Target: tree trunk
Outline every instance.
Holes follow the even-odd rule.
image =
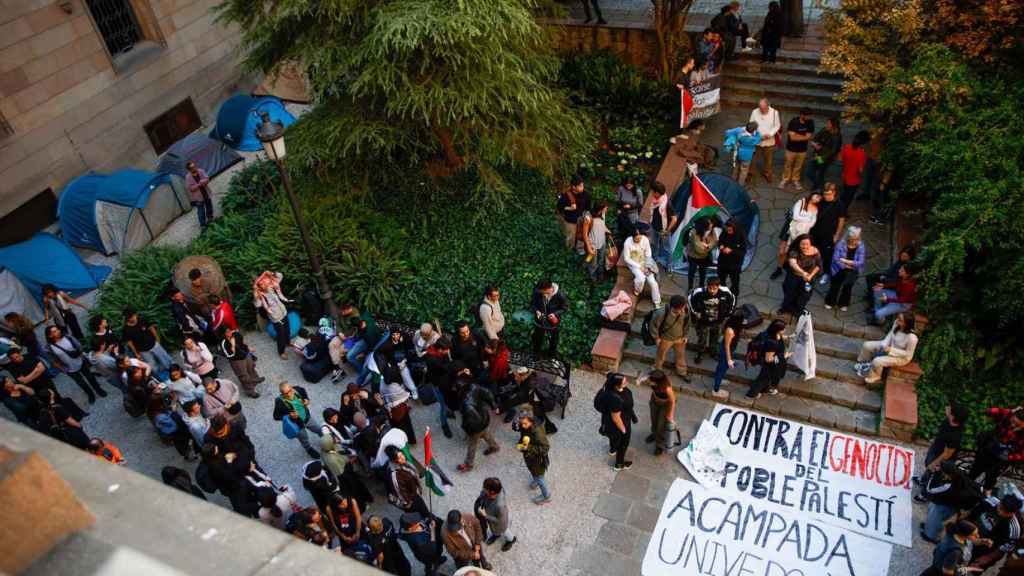
[[[684,30],[689,9],[694,0],[651,0],[654,7],[654,24],[657,40],[659,65],[662,78],[668,82],[672,82],[676,72],[675,68],[677,55],[680,44],[678,40],[678,35],[687,34]]]

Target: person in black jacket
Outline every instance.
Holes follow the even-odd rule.
[[[467,436],[467,451],[464,463],[458,465],[457,470],[461,472],[467,472],[473,469],[478,443],[481,438],[488,445],[484,452],[485,456],[499,451],[499,446],[488,429],[490,422],[490,412],[497,409],[497,404],[493,394],[487,389],[473,382],[466,390],[461,409],[462,415],[462,427]]]
[[[786,360],[788,356],[786,349],[783,333],[786,325],[784,321],[776,319],[772,321],[768,328],[749,343],[748,347],[754,345],[754,341],[763,342],[763,360],[761,364],[760,372],[748,391],[746,397],[755,399],[761,397],[761,392],[767,389],[768,395],[776,395],[778,384],[787,370]]]
[[[478,377],[482,373],[485,342],[480,335],[472,331],[468,323],[464,320],[460,320],[456,325],[456,334],[452,343],[451,352],[453,360],[461,361],[472,371],[473,375]]]
[[[733,310],[735,305],[735,298],[728,288],[720,285],[719,277],[712,277],[707,280],[706,287],[699,287],[690,292],[688,300],[691,315],[696,326],[698,351],[695,358],[695,363],[701,364],[705,351],[715,359],[717,356],[717,348],[722,326]]]
[[[601,399],[602,427],[609,439],[615,456],[614,470],[619,471],[632,467],[632,461],[626,461],[625,457],[630,443],[632,425],[639,421],[634,409],[634,402],[632,394],[628,387],[628,380],[624,375],[617,373],[610,373],[606,378],[605,389]]]
[[[1007,494],[1000,499],[993,496],[987,496],[970,513],[969,520],[976,525],[982,538],[988,542],[975,543],[972,565],[983,570],[993,566],[1007,554],[1016,551],[1018,540],[1022,537],[1020,514],[1022,502],[1015,494]]]
[[[952,460],[942,462],[933,473],[928,476],[922,488],[923,495],[928,502],[926,519],[922,526],[920,534],[921,538],[936,545],[942,534],[945,522],[962,510],[973,510],[983,498],[980,487],[966,476]]]
[[[282,421],[286,416],[298,427],[297,439],[311,458],[319,458],[319,453],[310,444],[307,430],[314,432],[318,436],[322,435],[321,426],[312,417],[310,412],[308,394],[302,386],[293,386],[285,381],[280,383],[279,388],[280,394],[275,400],[273,418],[278,421]]]
[[[255,358],[244,340],[243,333],[227,325],[223,332],[223,338],[220,344],[220,351],[227,359],[233,371],[244,390],[246,395],[252,398],[259,398],[260,394],[257,390],[257,385],[265,380],[255,369]]]
[[[411,566],[398,541],[398,532],[390,520],[381,516],[371,515],[363,526],[362,539],[369,544],[373,551],[373,565],[379,569],[397,576],[411,576]]]
[[[569,304],[567,298],[559,290],[559,286],[546,278],[535,287],[530,306],[534,316],[534,327],[532,337],[532,350],[535,356],[540,357],[544,339],[548,338],[547,356],[553,358],[557,357],[558,340],[563,313],[567,310]]]
[[[216,445],[223,456],[234,454],[242,467],[243,474],[248,471],[249,463],[255,461],[255,447],[251,440],[244,431],[244,427],[233,424],[222,414],[216,414],[210,421],[209,427],[203,439],[203,445],[211,444]]]
[[[228,498],[234,511],[244,515],[249,515],[244,482],[245,473],[248,469],[248,462],[243,462],[233,453],[222,453],[216,444],[208,443],[203,446],[201,453],[202,465],[205,466],[211,480],[221,494]]]
[[[739,282],[742,265],[749,246],[746,232],[734,218],[728,218],[718,239],[719,250],[717,264],[717,274],[724,284],[728,285],[734,299],[738,299],[739,293]]]
[[[443,542],[440,519],[414,512],[407,512],[400,517],[400,538],[407,543],[415,558],[424,565],[424,575],[431,576],[437,575],[437,569],[447,561],[447,557],[443,554]]]

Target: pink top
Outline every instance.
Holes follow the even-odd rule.
[[[203,201],[202,189],[208,185],[209,181],[209,177],[201,168],[197,168],[198,178],[189,171],[186,175],[186,184],[191,196],[191,200],[197,202]]]

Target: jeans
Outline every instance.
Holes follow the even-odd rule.
[[[633,277],[633,285],[634,293],[638,296],[642,294],[645,286],[649,288],[652,302],[655,307],[660,307],[661,299],[660,287],[655,273],[646,271],[646,269],[627,262],[627,266]]]
[[[693,283],[695,274],[699,275],[700,286],[705,286],[706,280],[707,269],[711,262],[711,258],[710,255],[704,258],[688,258],[687,274],[688,282],[688,290],[693,291]]]
[[[886,289],[873,291],[874,307],[874,316],[876,321],[880,323],[888,316],[895,315],[910,310],[911,306],[910,304],[895,302],[888,302],[883,304],[880,297],[884,295],[889,299],[897,297],[896,291]]]
[[[655,261],[668,263],[670,258],[669,249],[670,237],[667,231],[657,231],[652,228],[649,233],[649,237],[652,250],[652,254]]]
[[[363,386],[367,377],[369,376],[370,372],[366,362],[358,362],[358,360],[353,360],[354,356],[351,350],[346,357],[358,370],[358,374],[356,382],[358,386]],[[390,332],[384,332],[380,340],[374,345],[372,349],[367,349],[368,346],[363,338],[359,340],[352,350],[358,350],[364,352],[368,355],[373,353],[382,345],[390,339]],[[363,346],[359,347],[361,343]]]
[[[607,245],[594,251],[595,253],[590,261],[586,264],[586,268],[589,275],[593,280],[599,279],[604,274],[605,268],[605,263],[607,256]]]
[[[887,355],[883,349],[883,341],[867,341],[862,343],[861,350],[858,356],[857,361],[861,363],[870,363],[870,368],[868,373],[865,377],[865,382],[872,383],[878,382],[886,368],[898,366],[903,366],[909,363],[912,359],[892,356]]]
[[[298,441],[307,451],[313,449],[310,443],[307,430],[314,432],[318,436],[322,436],[321,425],[314,420],[311,416],[304,425],[300,427],[297,437]]]
[[[546,499],[550,498],[550,492],[545,479],[543,475],[539,476],[533,476],[530,485],[530,489],[534,488],[539,487],[541,492],[542,497]]]
[[[109,354],[94,352],[90,354],[90,360],[93,365],[97,367],[103,376],[107,379],[108,383],[118,389],[123,393],[127,393],[127,388],[120,376],[120,372],[117,368],[115,358]]]
[[[95,398],[95,392],[103,392],[91,371],[90,363],[84,361],[81,368],[77,371],[73,372],[66,372],[66,375],[74,381],[86,394],[92,402]]]
[[[944,528],[944,522],[954,515],[957,511],[954,507],[946,505],[929,502],[927,508],[927,514],[924,526],[924,533],[930,540],[938,540]]]
[[[726,356],[725,343],[724,339],[720,342],[719,351],[718,363],[714,374],[713,391],[716,392],[720,390],[723,379],[729,368]]]
[[[199,223],[202,229],[207,226],[209,221],[213,219],[213,206],[211,198],[206,194],[204,192],[202,201],[192,201],[191,204],[196,210]]]
[[[171,357],[158,341],[149,351],[140,351],[143,360],[150,364],[155,370],[161,372],[168,370],[173,362]]]
[[[825,303],[831,306],[837,305],[844,307],[849,305],[851,298],[852,289],[858,277],[857,271],[852,269],[843,269],[831,278],[831,282],[828,293],[825,298]]]

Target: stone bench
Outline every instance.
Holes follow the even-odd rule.
[[[885,436],[889,436],[904,442],[910,442],[913,438],[914,431],[918,424],[917,406],[918,402],[913,382],[900,380],[889,380],[886,384],[882,410],[882,418],[880,426],[880,433]]]

